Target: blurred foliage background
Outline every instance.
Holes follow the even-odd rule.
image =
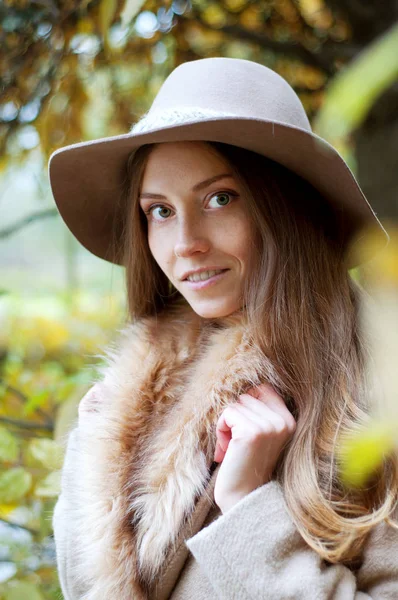
[[[122,269],[95,258],[76,242],[58,215],[49,187],[47,164],[51,152],[64,145],[127,132],[149,106],[165,78],[179,63],[209,56],[225,56],[250,59],[269,66],[284,76],[299,94],[315,131],[332,143],[345,157],[381,220],[392,225],[398,216],[398,6],[395,0],[261,0],[171,0],[160,2],[152,0],[0,0],[0,522],[0,600],[36,600],[62,598],[55,570],[55,553],[51,527],[52,512],[59,491],[60,473],[66,436],[77,415],[77,405],[91,381],[102,350],[126,317]],[[372,319],[376,338],[391,338],[391,344],[375,342],[375,350],[386,386],[387,404],[381,403],[377,423],[344,452],[346,481],[360,484],[383,454],[396,446],[396,434],[392,433],[390,415],[396,405],[394,380],[398,341],[391,332],[398,332],[398,244],[395,240],[366,273],[354,274],[369,283],[383,309],[376,312],[384,319]]]

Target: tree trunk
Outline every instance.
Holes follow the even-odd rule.
[[[363,125],[358,129],[355,135],[358,180],[364,192],[378,216],[381,220],[388,219],[395,219],[398,223],[398,82],[376,101]]]

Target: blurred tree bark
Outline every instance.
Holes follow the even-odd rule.
[[[363,190],[381,218],[388,218],[398,220],[398,81],[377,99],[364,122],[354,135],[358,168],[357,174]],[[386,0],[382,2],[378,2],[371,0],[328,0],[328,4],[332,9],[337,10],[345,17],[350,24],[352,33],[352,42],[362,49],[387,30],[392,24],[398,20],[398,0]]]
[[[365,194],[369,199],[380,217],[398,220],[398,84],[395,84],[378,99],[372,108],[366,120],[354,135],[358,169],[357,175]]]

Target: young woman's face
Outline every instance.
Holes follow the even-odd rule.
[[[165,142],[156,146],[150,155],[145,170],[141,188],[140,205],[148,221],[148,241],[151,253],[161,269],[185,298],[196,313],[205,318],[216,318],[230,315],[242,306],[243,283],[248,271],[252,234],[244,198],[236,178],[226,175],[231,172],[228,165],[205,142]],[[204,268],[208,271],[223,270],[222,274],[211,277],[206,281],[191,282],[185,279],[187,272]],[[202,273],[208,278],[210,273]]]

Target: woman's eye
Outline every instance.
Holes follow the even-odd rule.
[[[167,220],[171,209],[159,204],[150,207],[145,213],[148,217],[150,214],[155,221]],[[232,197],[239,195],[231,192],[220,192],[212,195],[210,201],[216,198],[221,199],[221,203],[218,199],[215,207],[227,206],[230,202]],[[158,216],[154,217],[156,209],[159,209]],[[164,211],[170,211],[166,215]]]
[[[218,204],[218,206],[225,206],[230,203],[230,200],[233,195],[236,195],[229,192],[220,192],[215,194],[214,194],[211,199],[212,200],[215,198],[221,198],[221,204]]]
[[[167,215],[162,214],[161,213],[162,210],[163,211],[169,211],[171,210],[166,207],[161,205],[153,205],[146,213],[147,215],[152,214],[154,213],[155,209],[160,209],[160,211],[158,214],[161,214],[161,219],[159,219],[157,218],[153,220],[166,220],[164,217],[166,216],[167,219]]]

